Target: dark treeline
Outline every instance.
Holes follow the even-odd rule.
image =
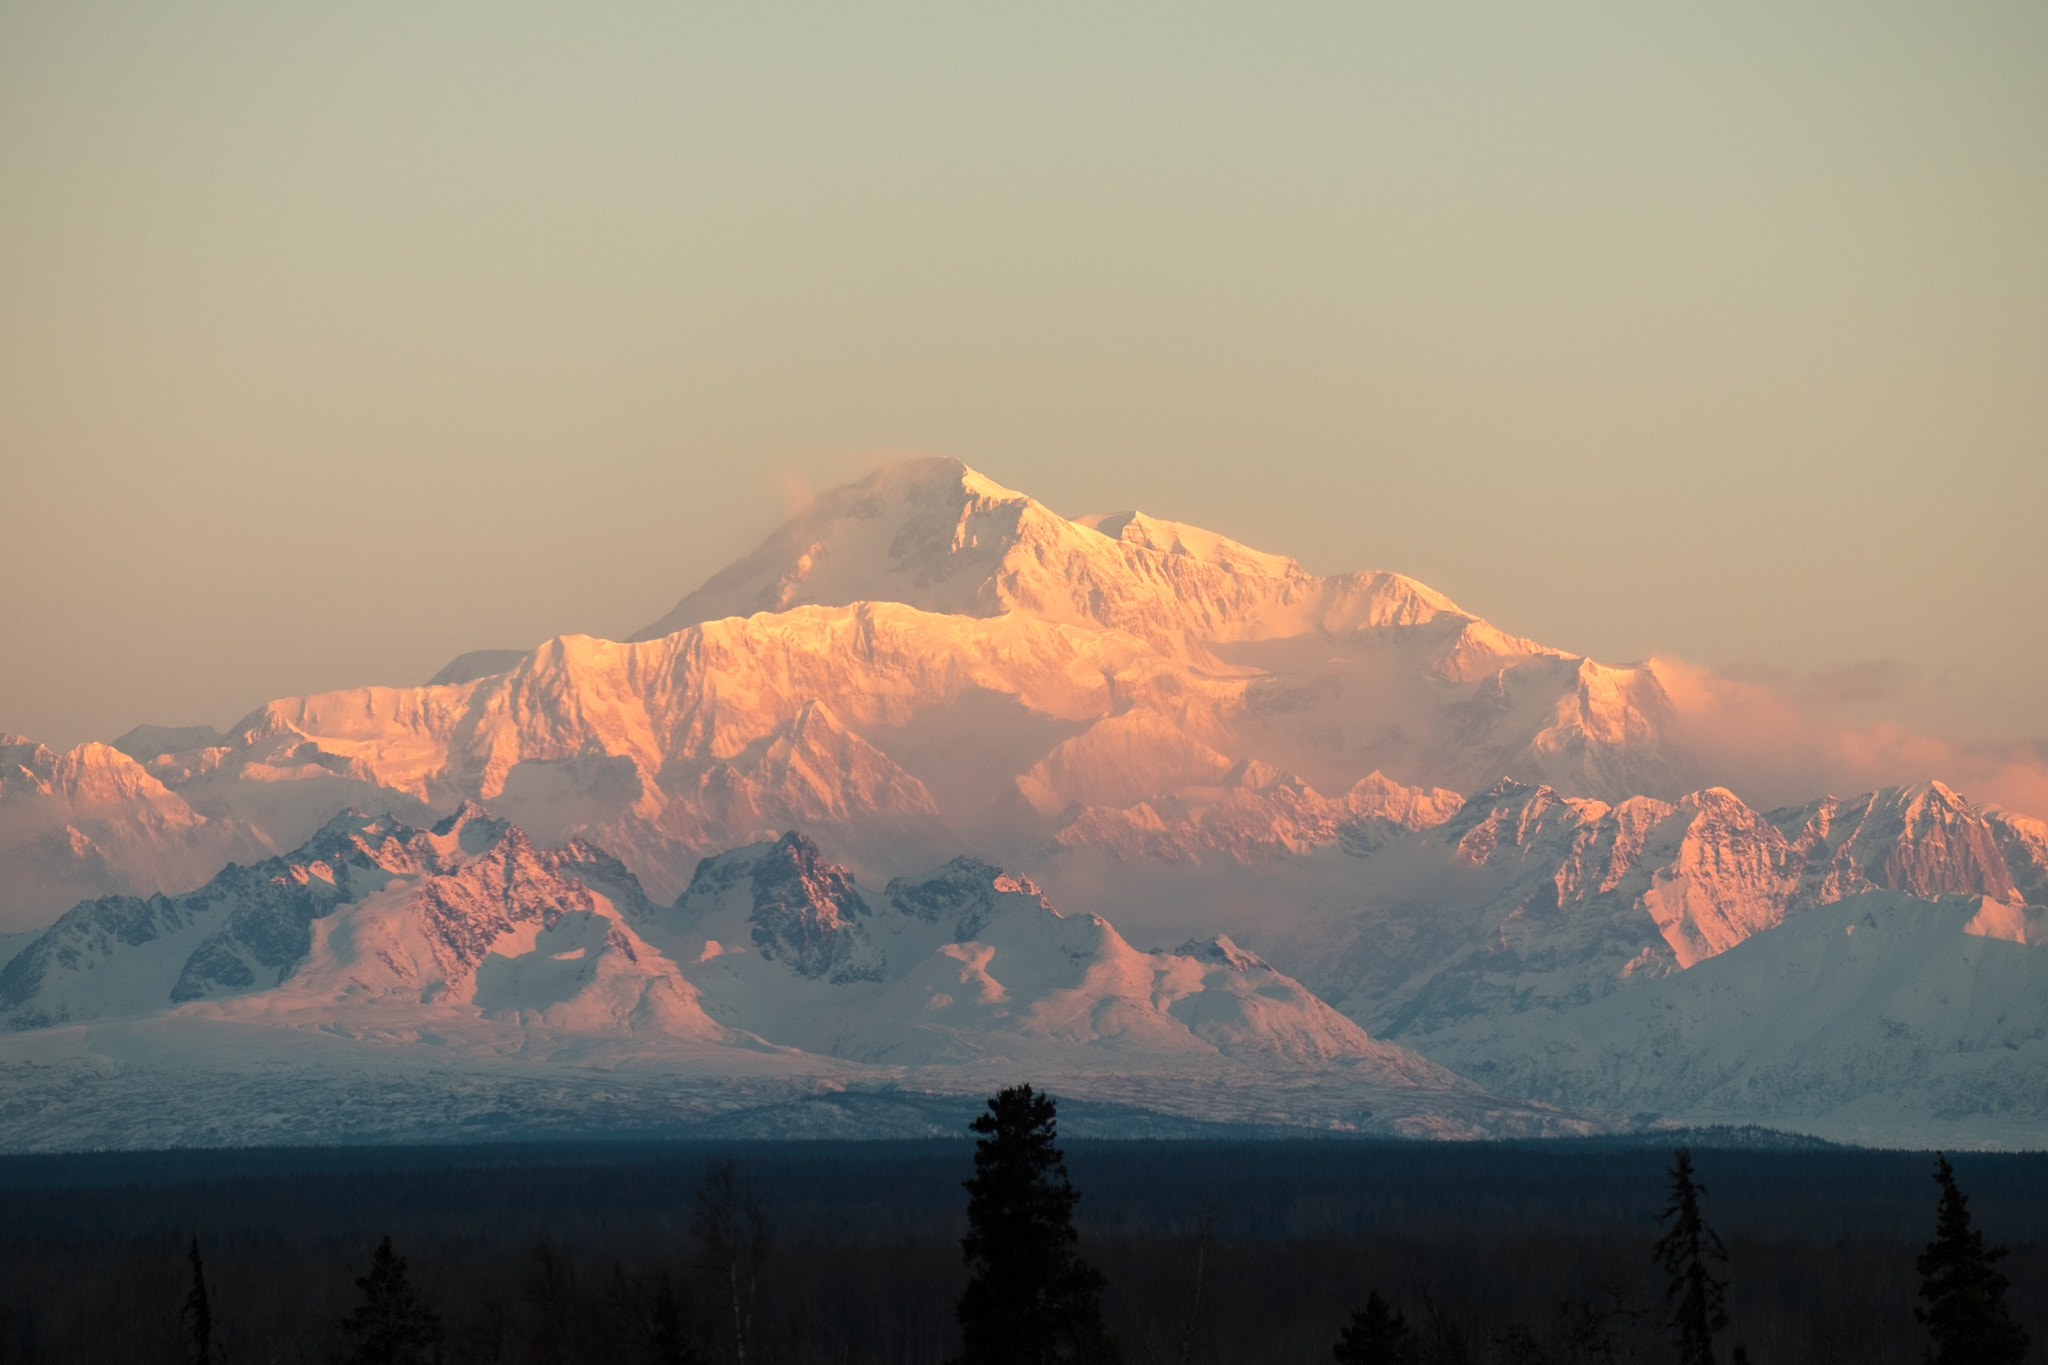
[[[960,1255],[973,1153],[967,1142],[605,1145],[172,1153],[0,1158],[0,1361],[175,1361],[189,1359],[193,1239],[203,1253],[212,1346],[227,1363],[342,1359],[344,1320],[386,1234],[443,1326],[446,1362],[634,1362],[658,1359],[664,1282],[690,1349],[705,1361],[732,1359],[730,1276],[693,1228],[707,1174],[733,1159],[767,1236],[757,1246],[738,1203],[734,1246],[759,1261],[746,1308],[751,1362],[942,1362],[960,1348],[955,1308],[969,1275]],[[1412,1328],[1423,1361],[1672,1360],[1663,1271],[1651,1259],[1669,1193],[1671,1152],[1585,1144],[1457,1145],[1350,1142],[1142,1143],[1065,1142],[1082,1254],[1103,1279],[1103,1316],[1129,1362],[1328,1362],[1340,1331],[1376,1288]],[[1727,1316],[1720,1357],[1740,1341],[1750,1362],[1919,1362],[1928,1338],[1915,1317],[1919,1254],[1936,1231],[1932,1154],[1694,1148],[1703,1212],[1726,1245]],[[1950,1154],[1977,1229],[2006,1247],[2007,1301],[2041,1352],[2048,1335],[2048,1156]]]

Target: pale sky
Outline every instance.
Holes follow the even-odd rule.
[[[145,723],[225,725],[270,697],[372,682],[420,682],[459,651],[638,629],[778,522],[786,499],[907,453],[950,454],[1070,515],[1138,506],[1333,570],[1380,567],[1411,573],[1508,630],[1613,662],[1659,653],[1742,673],[1858,688],[1944,734],[2048,741],[2048,8],[2027,3],[1033,5],[1029,6],[0,3],[0,724],[60,747]]]

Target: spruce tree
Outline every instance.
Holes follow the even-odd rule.
[[[1676,1149],[1674,1164],[1667,1173],[1670,1177],[1670,1200],[1659,1219],[1666,1230],[1654,1248],[1655,1263],[1672,1277],[1666,1291],[1671,1310],[1670,1325],[1678,1347],[1681,1365],[1714,1365],[1713,1337],[1729,1323],[1725,1307],[1727,1282],[1712,1275],[1708,1262],[1726,1263],[1727,1253],[1719,1236],[1702,1220],[1698,1200],[1705,1188],[1695,1182],[1689,1148]]]
[[[967,1181],[969,1230],[961,1245],[971,1276],[956,1309],[964,1343],[959,1365],[1047,1365],[1051,1362],[1116,1362],[1121,1354],[1101,1321],[1100,1296],[1104,1277],[1078,1256],[1071,1212],[1080,1197],[1069,1181],[1057,1140],[1055,1101],[1025,1085],[1000,1091],[970,1126],[977,1135],[974,1177]]]
[[[1414,1337],[1402,1313],[1392,1310],[1379,1292],[1373,1289],[1369,1294],[1365,1309],[1353,1311],[1351,1323],[1343,1329],[1331,1353],[1338,1365],[1410,1365],[1416,1358]]]
[[[349,1365],[428,1365],[437,1358],[443,1331],[439,1316],[423,1299],[410,1281],[406,1259],[395,1254],[389,1234],[383,1237],[373,1257],[370,1274],[354,1281],[364,1297],[354,1310],[342,1319],[339,1326],[352,1345],[346,1359]]]
[[[699,1365],[698,1357],[688,1344],[683,1324],[682,1306],[665,1271],[660,1277],[653,1306],[648,1356],[651,1365]]]
[[[192,1273],[191,1289],[181,1311],[181,1317],[188,1334],[188,1360],[195,1365],[212,1365],[214,1354],[212,1341],[213,1319],[202,1259],[195,1236],[191,1241],[189,1255]]]
[[[751,1176],[732,1158],[715,1162],[698,1186],[692,1226],[700,1252],[699,1269],[709,1283],[718,1316],[729,1320],[719,1354],[737,1365],[746,1365],[750,1355],[758,1356],[755,1339],[754,1313],[762,1266],[772,1248],[772,1237],[762,1197]]]
[[[2008,1254],[2003,1246],[1985,1246],[1981,1232],[1971,1226],[1967,1197],[1959,1190],[1946,1155],[1938,1153],[1934,1178],[1940,1187],[1936,1236],[1919,1255],[1916,1266],[1922,1278],[1919,1294],[1927,1306],[1915,1310],[1916,1319],[1929,1329],[1930,1342],[1925,1359],[1932,1365],[2020,1365],[2028,1356],[2029,1336],[2010,1316],[2003,1296],[2009,1282],[1994,1266]]]

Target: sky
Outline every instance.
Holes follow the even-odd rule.
[[[2048,6],[2026,3],[1028,5],[0,4],[0,726],[61,747],[147,723],[225,725],[272,696],[424,679],[460,651],[634,631],[763,536],[803,494],[908,454],[950,454],[1069,515],[1140,507],[1332,570],[1406,571],[1510,631],[1615,663],[1654,655],[1979,745],[2048,739]]]

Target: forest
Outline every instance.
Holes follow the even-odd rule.
[[[207,1358],[229,1363],[347,1361],[350,1320],[384,1238],[437,1331],[428,1357],[460,1365],[591,1362],[940,1362],[958,1358],[972,1143],[962,1140],[842,1142],[595,1142],[419,1148],[273,1149],[0,1157],[0,1362],[194,1361],[194,1291],[203,1286]],[[1101,1316],[1125,1362],[1330,1362],[1341,1333],[1374,1292],[1406,1322],[1414,1362],[1677,1361],[1664,1273],[1652,1259],[1670,1186],[1670,1144],[1608,1140],[1449,1144],[1330,1139],[1243,1142],[1066,1140],[1078,1252],[1101,1275]],[[1936,1232],[1933,1153],[1758,1145],[1755,1134],[1690,1134],[1700,1211],[1725,1244],[1726,1320],[1714,1349],[1752,1362],[1920,1362],[1929,1338],[1915,1316],[1919,1254]],[[2012,1316],[2033,1337],[2026,1359],[2048,1359],[2048,1154],[1949,1153],[1976,1229],[2011,1253],[2000,1263]]]

